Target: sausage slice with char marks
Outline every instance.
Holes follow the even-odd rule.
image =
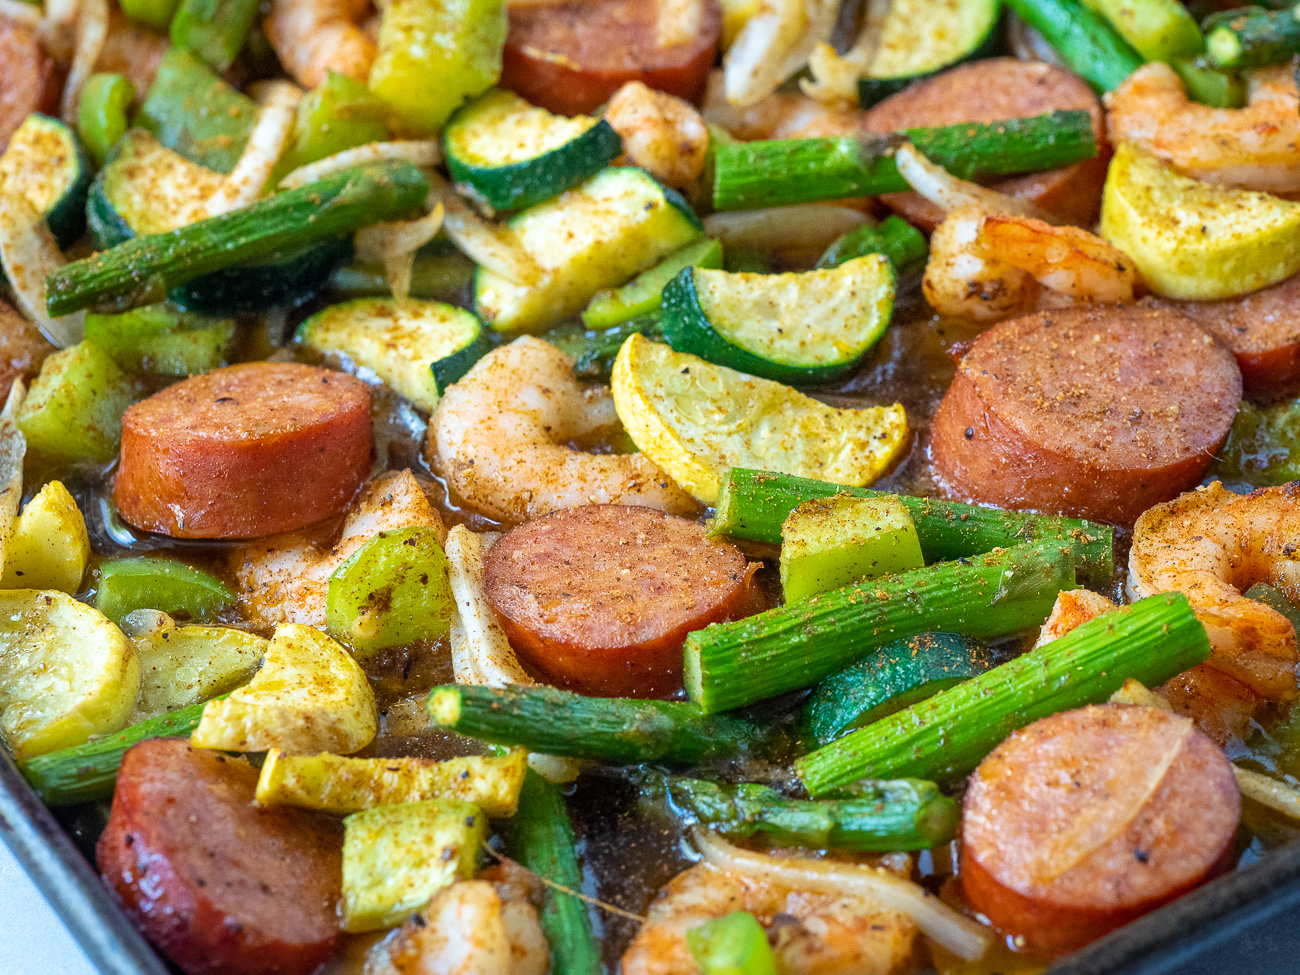
[[[717,0],[692,0],[674,5],[641,0],[573,0],[564,3],[512,6],[509,11],[510,27],[503,54],[503,85],[533,103],[557,113],[571,115],[592,112],[626,82],[639,80],[650,87],[694,102],[700,95],[713,62],[723,21]]]
[[[1223,753],[1186,719],[1154,707],[1108,704],[1068,711],[1037,721],[1006,739],[972,774],[963,807],[960,879],[967,900],[1005,933],[1022,936],[1031,949],[1056,955],[1070,952],[1188,891],[1232,866],[1241,802],[1233,770]]]
[[[1295,391],[1300,382],[1300,275],[1295,275],[1278,284],[1239,297],[1214,301],[1192,301],[1166,302],[1172,307],[1191,318],[1222,341],[1234,354],[1242,374],[1245,392],[1252,397],[1275,398]]]
[[[36,327],[30,323],[7,302],[0,300],[0,400],[7,396],[15,378],[23,377],[29,380],[38,374],[41,364],[53,348]]]
[[[63,71],[42,49],[35,34],[26,27],[5,18],[0,18],[0,152],[6,147],[10,138],[25,118],[33,112],[56,114],[63,84]]]
[[[729,543],[707,539],[703,525],[642,506],[595,505],[554,512],[508,532],[490,549],[485,562],[485,592],[523,664],[560,686],[592,695],[662,697],[681,689],[682,643],[689,632],[744,613],[750,602],[750,571],[743,553]]]
[[[991,186],[1000,192],[1032,201],[1068,223],[1088,228],[1097,220],[1109,157],[1103,108],[1096,96],[1078,76],[1056,66],[1007,58],[993,58],[968,63],[917,82],[873,106],[866,115],[866,128],[874,132],[887,132],[910,128],[974,122],[985,123],[1038,115],[1057,110],[1089,110],[1099,151],[1098,157],[1058,169],[1001,180]],[[910,221],[930,231],[943,220],[944,211],[912,192],[882,195],[881,200]]]
[[[369,391],[364,383],[343,373],[292,363],[255,362],[221,369],[180,382],[130,407],[124,414],[120,464],[114,487],[114,499],[126,521],[141,529],[184,538],[245,538],[297,530],[343,511],[368,475],[372,442]]]
[[[252,803],[259,772],[243,759],[192,747],[182,739],[155,739],[134,746],[124,756],[107,826],[97,845],[97,862],[104,880],[145,935],[188,975],[307,975],[328,959],[340,934],[336,908],[341,882],[341,833],[334,821],[316,813],[290,807],[259,808]]]
[[[964,357],[932,423],[930,449],[939,485],[948,495],[1007,508],[1036,510],[1128,525],[1150,506],[1170,499],[1199,483],[1231,427],[1241,395],[1241,377],[1232,355],[1194,322],[1170,309],[1143,304],[1046,311],[1000,323],[977,337]]]

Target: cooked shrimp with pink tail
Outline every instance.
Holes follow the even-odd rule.
[[[280,61],[297,82],[305,88],[313,88],[320,84],[331,71],[365,82],[376,56],[376,46],[364,25],[372,9],[371,0],[272,0],[269,14],[264,21],[265,34]]]

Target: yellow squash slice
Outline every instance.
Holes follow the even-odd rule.
[[[18,760],[85,743],[91,735],[112,733],[122,729],[133,706],[140,686],[140,665],[133,645],[110,620],[93,608],[61,592],[24,589],[0,592],[0,732]]]
[[[731,467],[759,468],[851,486],[869,485],[889,467],[908,441],[908,421],[901,405],[855,409],[831,408],[782,384],[745,375],[633,334],[623,345],[615,363],[611,383],[617,414],[640,451],[701,502],[711,505],[717,500],[722,478]]]
[[[1227,188],[1186,177],[1151,154],[1127,144],[1120,146],[1111,163],[1105,188],[1100,230],[1103,237],[1132,258],[1151,292],[1167,298],[1209,300],[1240,295],[1277,283],[1300,271],[1300,204],[1264,193]]]
[[[279,627],[267,647],[264,664],[252,680],[223,699],[208,702],[190,741],[194,746],[256,753],[275,748],[289,754],[312,754],[324,751],[345,754],[360,750],[374,738],[378,725],[376,702],[365,673],[343,647],[319,631],[296,623]]]
[[[73,594],[79,589],[90,556],[90,546],[84,518],[72,496],[61,482],[56,480],[46,483],[16,518],[7,544],[0,589],[51,589]]]

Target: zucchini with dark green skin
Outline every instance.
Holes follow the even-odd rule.
[[[689,698],[707,715],[727,711],[816,683],[889,642],[927,631],[951,631],[986,640],[1039,626],[1047,616],[1059,591],[1076,587],[1071,548],[1059,541],[1050,540],[1020,545],[955,562],[947,562],[838,589],[731,623],[715,625],[689,633],[684,646],[684,681]]]
[[[1204,661],[1211,652],[1206,632],[1181,592],[1155,595],[1087,622],[1064,636],[966,682],[839,739],[796,761],[796,770],[812,796],[826,795],[864,777],[917,777],[943,781],[969,772],[1008,734],[1048,715],[1108,699],[1128,678],[1153,687]]]
[[[448,169],[453,179],[496,210],[520,209],[548,200],[596,175],[622,153],[622,140],[607,121],[586,116],[568,117],[554,115],[507,91],[495,88],[457,111],[445,128],[444,141]]]
[[[913,129],[894,134],[758,141],[714,147],[713,206],[718,211],[752,209],[905,191],[911,188],[897,170],[892,153],[907,140],[926,156],[963,180],[1052,169],[1095,157],[1097,151],[1090,114],[1082,109],[989,123],[972,123]]]
[[[208,274],[282,254],[297,247],[347,233],[378,222],[403,219],[420,210],[430,188],[424,176],[407,161],[389,160],[346,169],[303,187],[260,200],[251,206],[163,233],[133,238],[111,249],[60,268],[47,277],[47,307],[55,316],[90,307],[113,311],[156,302],[169,290]]]
[[[695,704],[647,699],[595,698],[544,686],[494,688],[468,685],[446,685],[431,689],[426,707],[434,722],[457,733],[499,745],[521,745],[539,753],[593,759],[616,765],[636,765],[648,762],[688,763],[747,754],[771,755],[788,746],[787,729],[770,722],[757,722],[733,715],[705,716]]]
[[[609,383],[614,361],[624,341],[632,334],[641,334],[660,342],[663,338],[661,315],[653,314],[630,320],[600,331],[586,330],[579,325],[563,325],[542,336],[574,359],[573,373],[576,378]]]
[[[277,250],[254,262],[239,264],[200,276],[168,290],[167,299],[183,311],[194,314],[216,316],[256,313],[272,308],[294,308],[312,298],[325,284],[333,272],[354,255],[350,237],[335,236]]]
[[[111,797],[124,753],[135,744],[148,739],[168,737],[187,737],[198,725],[205,702],[201,702],[131,726],[118,733],[77,746],[34,757],[19,763],[19,771],[48,806],[73,805]]]
[[[722,246],[719,241],[705,238],[676,251],[655,266],[643,272],[621,287],[596,293],[582,314],[583,324],[592,329],[600,330],[610,328],[633,319],[659,312],[662,306],[662,291],[686,267],[713,269],[722,268],[723,258]]]
[[[824,745],[858,727],[864,726],[988,670],[993,664],[986,646],[968,637],[952,633],[923,633],[882,646],[878,651],[825,679],[813,691],[803,709],[805,725],[811,738]]]
[[[1016,512],[936,499],[897,495],[915,522],[922,551],[927,563],[967,557],[1023,542],[1062,539],[1072,548],[1080,576],[1098,584],[1108,584],[1114,575],[1113,528],[1081,519]],[[801,502],[842,494],[870,498],[886,493],[771,472],[733,468],[724,479],[710,534],[780,546],[782,524]]]
[[[1105,19],[1077,0],[1006,0],[1007,5],[1022,19],[1039,32],[1066,64],[1098,93],[1112,91],[1144,63],[1143,59]]]
[[[595,939],[587,906],[582,900],[568,892],[580,890],[584,884],[573,831],[560,789],[531,770],[527,770],[521,791],[508,845],[510,854],[521,866],[549,882],[544,893],[544,904],[539,920],[549,943],[551,975],[600,975],[602,969],[599,944]]]
[[[891,215],[878,225],[868,223],[838,238],[817,261],[816,268],[834,268],[854,258],[876,253],[882,254],[888,258],[899,276],[922,270],[928,257],[928,243],[921,232],[901,218]]]
[[[946,844],[954,837],[961,814],[957,802],[941,794],[933,782],[913,779],[857,782],[854,797],[819,801],[789,799],[768,786],[748,783],[729,785],[695,779],[669,779],[667,792],[676,809],[723,835],[745,838],[760,834],[774,844],[823,849],[845,849],[859,851],[921,850]]]
[[[753,375],[793,385],[821,385],[837,380],[852,371],[886,331],[892,314],[896,278],[891,263],[878,254],[859,258],[832,269],[776,275],[733,274],[722,270],[687,267],[663,289],[663,332],[672,348]]]
[[[60,120],[38,113],[31,113],[15,130],[0,158],[0,183],[10,192],[18,192],[42,215],[60,247],[67,247],[80,237],[86,226],[86,200],[91,181],[91,166],[80,140],[70,127]]]
[[[1210,65],[1221,70],[1246,70],[1285,62],[1300,51],[1300,18],[1296,17],[1298,8],[1270,11],[1256,6],[1214,13],[1205,22],[1206,47],[1205,56]]]
[[[956,4],[942,0],[901,0],[891,5],[882,25],[874,56],[858,84],[860,104],[868,107],[917,80],[969,60],[975,60],[996,55],[1001,44],[1001,0],[964,0]]]

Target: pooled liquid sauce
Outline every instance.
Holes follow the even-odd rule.
[[[682,829],[662,804],[649,800],[637,786],[635,770],[597,769],[584,773],[570,790],[569,806],[579,844],[585,894],[639,916],[664,884],[695,860]],[[908,494],[934,495],[925,448],[926,429],[957,368],[948,351],[979,333],[979,327],[937,319],[928,309],[914,281],[897,302],[893,323],[861,370],[839,386],[814,392],[817,398],[835,406],[858,407],[899,402],[906,408],[911,442],[896,466],[873,486]],[[382,714],[380,734],[360,755],[440,758],[484,752],[482,744],[429,726],[422,704],[429,687],[454,680],[446,639],[382,652],[366,665]],[[25,501],[51,476],[63,479],[85,513],[96,561],[125,555],[166,554],[227,577],[225,560],[232,543],[179,541],[141,534],[120,522],[109,501],[113,469],[39,470],[29,462]],[[509,528],[462,508],[425,462],[423,447],[428,420],[386,388],[374,387],[372,401],[376,456],[375,471],[409,468],[421,478],[448,526],[462,523],[476,532]],[[1266,768],[1290,775],[1300,773],[1300,723],[1288,739],[1284,728],[1254,736],[1250,751]],[[1293,827],[1247,805],[1243,863],[1256,858],[1269,848],[1300,835]],[[638,928],[637,921],[598,909],[591,912],[610,972]],[[940,963],[944,975],[1034,971],[1041,964],[999,949],[978,965]],[[91,851],[106,809],[101,805],[60,811],[60,818],[85,851]],[[951,873],[952,856],[942,851],[915,856],[917,878],[937,892]],[[348,937],[336,960],[324,970],[332,975],[361,974],[365,950],[375,937]],[[785,782],[785,770],[732,762],[714,771],[733,780]],[[338,366],[307,350],[274,349],[255,334],[244,346],[260,355]],[[619,435],[581,447],[605,451],[619,448]],[[1118,533],[1117,567],[1127,563],[1127,536]],[[996,649],[1007,656],[1025,647],[1018,638]],[[236,608],[223,613],[224,624],[244,625]],[[1118,599],[1122,581],[1119,572],[1106,594]],[[83,596],[93,595],[97,572],[91,571]],[[785,706],[797,704],[801,695],[790,695]]]

